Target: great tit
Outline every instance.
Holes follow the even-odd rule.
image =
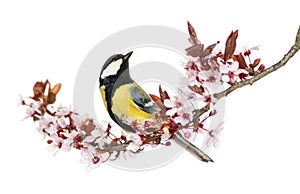
[[[133,52],[132,51],[124,55],[120,54],[114,55],[108,58],[101,70],[100,76],[99,78],[100,86],[99,86],[103,101],[106,108],[112,120],[116,122],[121,128],[129,132],[135,133],[137,131],[124,121],[143,121],[151,118],[158,109],[157,105],[147,93],[130,77],[129,66],[129,59]],[[205,162],[213,162],[213,160],[207,155],[180,135],[180,133],[176,133],[174,136],[174,141],[181,146],[196,156],[196,157]]]
[[[153,113],[156,108],[156,104],[152,100],[150,96],[135,82],[131,78],[129,72],[129,65],[128,61],[133,52],[131,51],[125,55],[119,54],[111,56],[106,62],[103,67],[101,71],[99,80],[100,82],[100,89],[103,101],[106,108],[111,118],[120,126],[124,129],[130,132],[135,132],[135,130],[129,125],[124,122],[129,120],[142,121],[147,119],[151,119]]]

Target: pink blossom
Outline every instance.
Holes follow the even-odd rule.
[[[70,117],[73,121],[76,126],[81,126],[82,120],[85,120],[87,117],[87,115],[80,115],[77,113],[72,112],[70,115]]]
[[[31,117],[35,112],[35,106],[31,105],[32,106],[27,107],[26,112],[27,117]]]
[[[55,120],[54,123],[57,127],[65,128],[70,124],[68,119],[63,116],[64,117],[54,117]]]
[[[185,138],[188,139],[191,137],[191,132],[185,132],[184,135]]]
[[[214,147],[218,147],[219,145],[219,137],[224,127],[223,124],[223,122],[221,122],[216,128],[208,132],[208,137],[204,143],[203,147],[204,147],[205,151],[206,150],[212,147],[212,146]]]
[[[95,147],[88,143],[84,143],[84,148],[86,149],[82,149],[81,154],[81,155],[83,159],[80,160],[81,163],[87,165],[86,170],[87,171],[89,171],[98,167],[103,161],[102,155],[97,152]]]
[[[58,107],[56,112],[55,115],[59,117],[63,117],[69,115],[70,113],[70,107],[61,106],[59,107]]]
[[[187,75],[188,85],[193,86],[201,87],[199,86],[201,85],[203,81],[200,77],[201,77],[199,68],[199,64],[194,61],[188,61],[188,62],[185,66],[186,73]]]
[[[190,70],[194,71],[198,71],[199,73],[199,67],[200,65],[194,61],[191,60],[187,62],[184,69],[188,71],[192,71]]]
[[[98,145],[98,147],[103,147],[103,146],[105,142],[105,136],[103,131],[98,129],[96,129],[92,131],[91,130],[91,135],[90,135],[86,137],[85,137],[83,141],[89,143],[94,143]]]
[[[165,133],[161,135],[161,139],[160,142],[161,144],[165,144],[170,141],[170,138],[171,136]]]
[[[48,150],[50,151],[54,151],[54,155],[56,155],[56,154],[60,149],[64,151],[69,152],[73,146],[74,140],[80,135],[77,131],[73,131],[70,133],[59,133],[62,135],[58,135],[57,131],[52,130],[50,133],[50,138],[48,141],[49,145]],[[53,130],[53,127],[52,128]]]
[[[97,128],[98,128],[105,132],[105,135],[108,135],[107,132],[108,134],[108,130],[112,127],[111,126],[110,122],[103,120],[102,120],[99,126],[97,122],[96,124]]]
[[[174,122],[178,124],[180,123],[180,124],[184,126],[190,122],[192,118],[192,114],[181,111],[182,112],[177,112],[177,116],[174,118]]]
[[[171,108],[168,110],[167,110],[166,114],[170,116],[172,116],[176,114],[177,112],[181,112],[183,109],[183,105],[180,101],[178,96],[177,98],[175,95],[174,99],[175,98],[174,100],[166,99],[164,100],[164,104],[167,108]]]
[[[35,102],[31,102],[28,106],[27,104],[26,113],[27,116],[24,118],[28,118],[34,115],[35,112],[39,112],[39,107],[41,106],[42,102],[37,101],[33,101]]]
[[[130,134],[125,138],[129,141],[130,141],[129,145],[126,148],[126,150],[129,150],[134,152],[138,151],[141,147],[143,143],[140,136],[137,134]]]
[[[19,97],[17,101],[17,105],[26,105],[26,103],[22,95],[19,95]]]
[[[188,80],[188,84],[191,86],[195,86],[193,85],[200,87],[203,82],[204,81],[200,78],[201,76],[200,72],[198,71],[190,70],[192,71],[188,71],[186,72]]]
[[[186,90],[188,89],[183,90],[185,89],[178,89],[178,94],[179,98],[177,100],[176,98],[174,99],[178,101],[180,100],[182,102],[186,102],[181,104],[186,105],[188,104],[193,105],[199,101],[200,100],[199,95],[197,95],[194,91],[193,93],[190,89]]]
[[[242,73],[243,73],[241,69],[239,69],[239,65],[238,62],[233,62],[230,64],[226,64],[220,63],[220,71],[222,74],[222,81],[226,83],[229,82],[229,83],[233,83],[239,81],[240,81],[239,74]]]
[[[189,139],[194,138],[196,134],[196,133],[193,127],[187,127],[189,128],[182,129],[182,134],[184,138]]]
[[[168,111],[167,109],[166,115],[173,116],[175,116],[174,121],[175,123],[183,125],[183,126],[190,122],[192,118],[193,105],[192,100],[193,102],[194,98],[186,99],[182,99],[176,96],[175,95],[174,100],[172,100],[166,99],[164,102],[165,106],[170,109]],[[182,91],[179,93],[183,93]],[[184,101],[185,103],[182,102]]]
[[[202,79],[205,85],[209,84],[209,85],[213,83],[214,84],[218,84],[218,85],[222,84],[220,83],[222,79],[222,73],[218,70],[214,69],[210,69],[206,71],[201,71],[200,74],[200,79]]]
[[[46,114],[46,115],[43,116],[39,119],[38,124],[37,130],[41,133],[44,134],[46,130],[47,132],[48,130],[48,128],[52,125],[53,118]]]

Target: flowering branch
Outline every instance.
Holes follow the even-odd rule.
[[[282,67],[297,53],[300,48],[300,25],[297,33],[296,38],[294,45],[290,48],[290,49],[284,56],[282,59],[275,64],[266,69],[256,73],[252,78],[239,82],[237,82],[231,85],[230,87],[223,91],[219,93],[214,94],[214,97],[219,100],[221,98],[226,96],[235,90],[239,88],[243,87],[247,85],[251,85],[255,82],[266,76],[271,73]]]
[[[202,160],[200,161],[209,162],[207,161],[214,162],[210,157],[197,147],[193,144],[183,140],[184,139],[186,139],[178,132],[177,131],[174,135],[173,140],[178,144],[185,148],[187,151],[188,149],[190,153],[196,157],[197,158]]]
[[[27,118],[32,118],[38,125],[37,130],[46,137],[49,145],[50,149],[56,152],[59,150],[69,151],[73,148],[80,150],[83,158],[82,162],[88,165],[88,168],[95,168],[100,164],[108,160],[114,160],[119,157],[120,153],[129,155],[141,152],[147,146],[154,147],[158,145],[169,146],[173,140],[201,160],[205,162],[213,160],[197,147],[187,140],[194,134],[200,133],[206,135],[205,144],[207,148],[218,145],[218,137],[223,128],[221,123],[214,129],[209,129],[207,125],[207,121],[216,114],[215,105],[221,98],[226,96],[237,89],[247,85],[250,85],[285,65],[297,52],[300,48],[300,26],[297,34],[295,43],[284,57],[277,63],[267,68],[260,62],[260,58],[251,61],[251,51],[257,49],[249,49],[242,52],[236,50],[236,40],[238,36],[238,30],[231,32],[225,44],[225,50],[214,53],[212,53],[219,41],[206,47],[200,41],[192,25],[188,21],[189,41],[192,45],[186,49],[187,55],[192,57],[184,66],[186,75],[184,83],[186,87],[178,88],[178,95],[170,98],[167,91],[163,91],[159,86],[159,97],[151,94],[150,95],[160,109],[154,114],[152,119],[140,122],[129,120],[123,121],[136,130],[136,133],[130,134],[123,131],[118,135],[114,134],[112,125],[108,122],[103,121],[99,126],[92,118],[86,118],[66,107],[59,107],[55,109],[52,105],[56,100],[56,96],[60,90],[62,84],[57,84],[52,87],[49,81],[43,82],[36,82],[33,88],[34,96],[27,99],[22,98],[20,104],[26,107]],[[213,90],[214,86],[227,85],[227,89],[216,94]]]
[[[200,109],[195,110],[194,119],[195,120],[205,113],[210,110],[210,104],[208,104],[206,105]]]

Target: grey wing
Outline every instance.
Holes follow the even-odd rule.
[[[151,98],[140,86],[135,83],[130,89],[131,99],[132,97],[133,101],[137,107],[146,112],[150,114],[151,114],[155,111],[156,107],[156,105]]]

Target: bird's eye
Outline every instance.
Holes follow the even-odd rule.
[[[115,58],[111,61],[114,62],[120,60],[117,58]]]

